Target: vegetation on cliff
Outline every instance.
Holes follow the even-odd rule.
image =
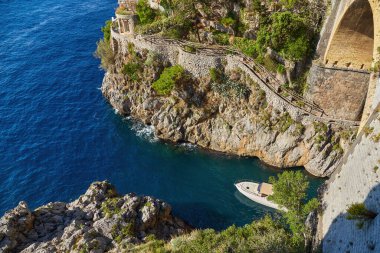
[[[141,22],[137,30],[142,33],[153,34],[160,34],[166,37],[191,40],[198,42],[217,43],[223,45],[230,45],[265,64],[264,58],[268,47],[276,51],[285,59],[299,61],[310,55],[312,50],[315,36],[319,30],[320,19],[323,14],[323,6],[304,0],[284,0],[277,2],[255,0],[248,4],[244,1],[228,1],[224,0],[216,2],[210,1],[163,1],[162,5],[167,10],[163,12],[149,9],[147,1],[139,1],[137,13]]]
[[[296,172],[292,171],[287,171],[278,175],[278,179],[271,177],[268,181],[273,184],[273,195],[268,198],[287,209],[287,212],[283,212],[283,216],[292,232],[292,241],[301,248],[303,246],[307,235],[305,224],[306,219],[309,213],[316,209],[319,205],[318,199],[314,198],[308,201],[306,192],[309,186],[309,183],[305,175],[304,175],[299,171]]]
[[[350,205],[347,210],[348,216],[347,214],[347,219],[351,220],[355,220],[357,221],[356,225],[359,229],[363,228],[364,225],[366,221],[369,221],[374,219],[377,215],[377,213],[367,209],[364,203],[355,203],[351,205]]]
[[[279,204],[290,210],[286,213],[265,216],[261,219],[253,222],[242,227],[231,226],[223,231],[217,232],[213,229],[195,230],[189,234],[173,238],[168,244],[163,241],[154,240],[142,245],[138,245],[135,249],[142,250],[142,252],[179,252],[183,253],[224,252],[260,252],[264,253],[301,252],[305,252],[305,237],[308,232],[305,227],[305,221],[308,214],[319,206],[316,198],[306,202],[306,192],[308,188],[308,182],[303,174],[299,172],[285,172],[279,175],[278,179],[272,178],[271,181],[274,185],[274,191],[273,200]]]
[[[100,59],[101,61],[101,67],[106,71],[111,67],[112,67],[115,62],[115,56],[113,51],[110,45],[110,41],[111,31],[112,22],[110,20],[106,21],[105,26],[101,28],[101,30],[104,34],[104,38],[99,40],[97,43],[97,48],[94,54],[95,57]]]
[[[148,24],[154,21],[154,20],[158,14],[158,12],[150,7],[147,1],[138,1],[136,10],[139,20],[139,21],[142,25],[147,24]]]
[[[172,90],[175,86],[177,82],[186,82],[185,78],[186,78],[185,70],[180,66],[176,65],[171,67],[164,69],[163,73],[162,73],[157,81],[153,82],[152,87],[159,95],[169,95]]]
[[[295,241],[296,233],[288,219],[278,214],[264,216],[263,218],[241,227],[232,226],[222,231],[217,232],[213,229],[193,230],[179,218],[172,216],[170,205],[152,197],[142,197],[131,194],[123,196],[118,195],[114,187],[106,182],[94,182],[85,193],[76,200],[70,203],[54,202],[31,211],[25,202],[21,202],[18,206],[4,215],[0,220],[0,251],[5,252],[75,252],[79,253],[88,252],[139,252],[196,253],[213,252],[217,253],[228,252],[259,252],[264,253],[305,252],[303,244],[299,241]],[[281,187],[290,179],[302,184],[301,190],[290,187],[288,193],[292,196],[299,194],[304,197],[307,184],[298,173],[290,173],[279,177],[275,183],[275,187]],[[275,198],[289,207],[296,206],[302,200],[297,197],[289,199],[279,195]],[[39,238],[44,238],[42,243]]]
[[[261,26],[257,34],[256,45],[259,55],[263,55],[263,51],[268,47],[273,49],[289,60],[300,60],[307,56],[310,48],[310,45],[313,34],[309,29],[308,25],[305,19],[298,14],[293,13],[289,11],[277,12],[271,15],[268,23]]]

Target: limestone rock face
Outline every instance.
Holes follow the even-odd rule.
[[[283,168],[298,166],[304,166],[312,175],[324,177],[330,175],[341,159],[342,155],[331,142],[335,133],[331,128],[327,127],[325,133],[318,132],[313,124],[309,123],[302,126],[294,121],[286,130],[281,130],[285,122],[277,120],[287,114],[286,107],[282,110],[272,109],[270,103],[265,110],[269,111],[268,119],[263,119],[262,103],[262,93],[251,86],[248,98],[225,97],[213,91],[209,83],[201,81],[193,85],[180,85],[173,90],[170,96],[157,96],[151,86],[151,80],[145,77],[137,83],[130,82],[115,70],[111,70],[106,75],[103,81],[102,90],[103,95],[118,112],[123,115],[129,115],[153,127],[156,135],[161,139],[176,142],[189,142],[199,146],[217,151],[235,154],[242,156],[256,156],[269,165]],[[271,122],[269,127],[266,121]],[[145,70],[147,74],[151,70]],[[339,144],[344,147],[344,143]]]
[[[7,212],[0,220],[0,252],[83,252],[105,252],[117,249],[122,250],[126,243],[137,244],[144,241],[147,236],[152,235],[159,239],[168,240],[173,236],[179,235],[189,231],[190,227],[183,221],[171,215],[171,207],[166,203],[150,197],[142,197],[131,194],[123,196],[117,195],[113,186],[106,182],[96,182],[90,186],[86,193],[73,202],[69,203],[50,203],[31,212],[25,202],[21,202],[16,208]]]

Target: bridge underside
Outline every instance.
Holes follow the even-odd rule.
[[[370,4],[367,0],[360,0],[354,2],[347,10],[337,27],[336,31],[332,38],[325,57],[325,64],[328,66],[332,66],[347,67],[357,69],[364,69],[368,70],[371,66],[374,46],[374,28],[373,15]]]
[[[380,7],[375,2],[379,0],[341,0],[334,3],[331,10],[331,14],[327,19],[323,29],[317,51],[317,55],[320,57],[318,61],[315,61],[308,77],[308,90],[305,97],[313,101],[324,110],[329,117],[339,119],[353,120],[357,121],[364,120],[363,110],[366,111],[369,105],[370,107],[373,90],[370,71],[373,61],[378,58],[375,48],[379,45],[380,37],[379,25]]]

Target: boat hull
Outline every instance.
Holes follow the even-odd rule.
[[[260,204],[274,209],[286,211],[286,209],[282,208],[280,208],[277,204],[273,202],[268,200],[267,197],[261,197],[256,190],[259,184],[251,182],[239,182],[241,183],[236,183],[235,186],[240,193],[242,194],[246,197],[255,202]]]

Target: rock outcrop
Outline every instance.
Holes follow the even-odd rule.
[[[25,202],[20,202],[16,208],[7,212],[0,220],[0,252],[7,252],[116,252],[121,252],[124,247],[141,243],[152,237],[163,240],[168,240],[173,236],[177,236],[189,231],[190,227],[184,222],[171,214],[171,207],[166,203],[150,197],[142,197],[131,194],[123,196],[118,195],[112,185],[106,182],[96,182],[91,185],[84,195],[70,203],[57,202],[48,204],[31,211]]]
[[[122,74],[123,65],[132,60],[127,49],[131,43],[126,40],[119,40],[118,45],[118,51],[115,56],[115,65],[106,73],[102,86],[102,93],[114,108],[122,115],[129,115],[140,120],[146,124],[154,127],[155,133],[161,139],[176,142],[189,142],[208,149],[245,156],[256,156],[269,165],[283,168],[298,166],[304,166],[308,172],[316,176],[324,177],[330,175],[341,159],[343,150],[348,144],[350,137],[345,140],[335,131],[343,130],[347,132],[347,128],[337,129],[327,125],[318,128],[318,123],[302,121],[302,116],[297,119],[291,118],[291,109],[281,106],[281,102],[273,98],[272,94],[268,94],[238,68],[227,66],[233,79],[246,85],[246,96],[240,97],[229,94],[226,96],[215,91],[209,76],[195,76],[197,66],[207,65],[201,55],[197,54],[192,55],[194,63],[189,71],[196,80],[192,83],[183,83],[175,87],[169,96],[159,96],[152,88],[152,82],[158,78],[163,67],[173,64],[175,52],[171,51],[169,59],[162,55],[164,49],[159,52],[154,52],[142,49],[139,45],[135,45],[140,64],[144,64],[138,81],[132,80],[126,75]],[[156,54],[157,62],[152,63],[149,54]],[[208,73],[209,69],[204,69],[199,71]],[[149,65],[143,63],[149,61]],[[354,129],[350,135],[354,134]]]

